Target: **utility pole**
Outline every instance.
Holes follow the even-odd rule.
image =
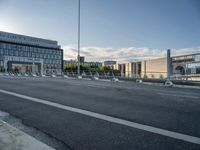
[[[78,0],[78,58],[77,56],[78,62],[78,67],[77,74],[78,72],[78,77],[80,77],[80,0]]]

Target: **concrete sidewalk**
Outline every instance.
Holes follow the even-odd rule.
[[[1,119],[0,122],[0,149],[3,150],[56,150],[39,141],[23,132],[11,126],[5,122],[4,123]]]

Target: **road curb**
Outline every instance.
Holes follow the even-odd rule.
[[[16,128],[1,120],[0,121],[0,144],[1,150],[56,150],[39,141],[27,134]]]

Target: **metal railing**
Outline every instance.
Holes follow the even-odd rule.
[[[99,72],[85,71],[81,71],[81,74],[82,78],[93,80],[99,79],[113,81],[132,81],[138,83],[148,82],[153,83],[159,83],[164,85],[166,81],[167,80],[165,76],[160,77],[157,78],[152,76],[148,77],[149,76],[144,77],[137,75],[132,75],[131,77],[129,72],[129,75],[129,76],[126,76],[128,73],[121,73],[110,71],[106,72]],[[77,78],[78,76],[77,71],[65,71],[67,72],[63,72],[60,74],[45,74],[45,75],[38,72],[34,73],[30,72],[25,73],[19,72],[0,72],[0,76],[22,77],[49,77],[68,78]],[[185,75],[173,75],[172,77],[171,75],[171,80],[174,84],[181,85],[200,86],[200,80],[193,80],[195,81],[189,80],[189,79],[193,77],[200,79],[200,75],[189,75],[191,76]],[[117,79],[118,80],[113,80],[113,79]]]

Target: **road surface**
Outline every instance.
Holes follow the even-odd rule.
[[[200,93],[199,89],[174,88],[160,87],[162,86],[141,85],[130,82],[122,82],[118,83],[101,81],[96,81],[78,80],[54,78],[32,78],[0,77],[0,110],[5,111],[21,119],[24,124],[34,127],[48,134],[65,143],[70,149],[79,150],[162,150],[200,150]]]

